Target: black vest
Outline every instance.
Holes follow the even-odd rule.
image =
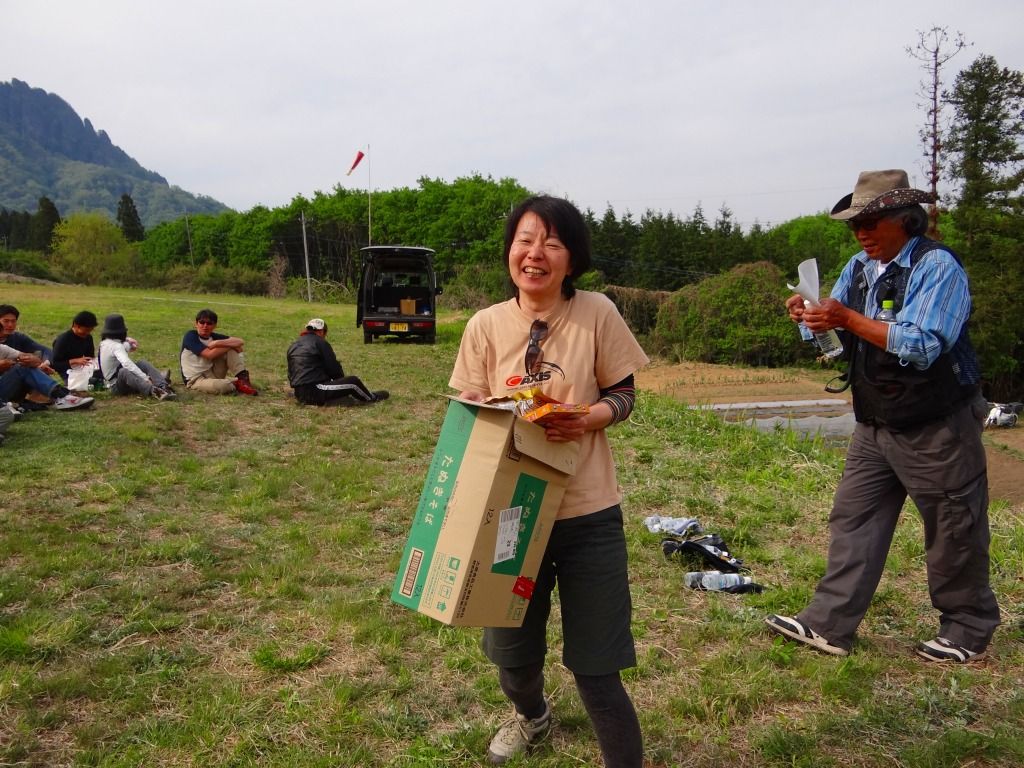
[[[910,364],[902,365],[897,355],[885,351],[849,332],[843,334],[844,347],[848,350],[849,378],[852,387],[855,418],[859,422],[900,429],[914,426],[947,416],[977,392],[980,375],[976,356],[969,338],[967,322],[950,352],[944,352],[924,371]],[[892,262],[879,279],[877,296],[892,299],[896,313],[902,308],[910,275],[917,263],[938,248],[948,251],[962,267],[962,262],[954,252],[932,240],[922,237],[910,253],[910,267],[900,267]],[[864,311],[868,288],[862,262],[857,261],[845,305],[859,312]]]

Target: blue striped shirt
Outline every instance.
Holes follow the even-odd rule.
[[[910,275],[902,308],[897,314],[896,322],[889,328],[886,349],[899,357],[903,365],[912,364],[920,370],[928,368],[940,354],[952,348],[970,314],[971,300],[967,275],[948,250],[940,248],[920,258]],[[878,261],[870,260],[862,250],[848,262],[831,293],[832,297],[844,303],[850,288],[855,261],[864,264],[863,273],[867,280],[868,289],[865,308],[852,307],[872,319],[880,308],[876,287],[880,275]],[[920,238],[914,237],[909,240],[890,264],[905,268],[910,266],[910,254]]]

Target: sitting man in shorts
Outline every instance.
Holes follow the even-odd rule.
[[[228,394],[236,392],[253,397],[259,393],[251,384],[243,353],[244,341],[240,338],[214,333],[218,320],[217,314],[212,309],[202,309],[196,314],[195,329],[188,332],[183,337],[180,355],[180,365],[183,378],[188,389],[211,394]]]

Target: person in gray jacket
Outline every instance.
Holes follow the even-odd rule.
[[[386,390],[371,391],[357,376],[346,376],[331,345],[326,341],[327,325],[322,318],[314,318],[309,321],[297,340],[290,345],[286,353],[289,382],[299,403],[322,406],[329,405],[359,405],[377,402],[388,398],[389,394]]]

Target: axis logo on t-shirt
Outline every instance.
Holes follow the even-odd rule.
[[[519,375],[514,375],[506,379],[505,383],[507,387],[512,388],[525,386],[547,382],[551,379],[553,373],[557,373],[564,381],[566,377],[563,370],[557,364],[545,362],[541,362],[540,366],[548,370],[542,370],[535,374]]]

